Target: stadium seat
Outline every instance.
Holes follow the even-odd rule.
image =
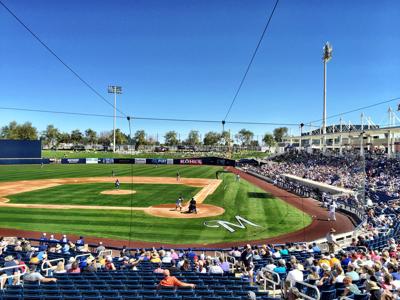
[[[321,292],[321,295],[320,300],[332,300],[336,299],[336,290],[325,290]]]

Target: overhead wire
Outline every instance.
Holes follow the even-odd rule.
[[[367,109],[378,106],[384,104],[400,100],[400,97],[395,97],[397,98],[393,98],[386,100],[381,101],[373,104],[361,107],[347,111],[340,113],[328,116],[326,119],[330,119],[338,117],[352,113]],[[306,124],[319,122],[323,120],[324,119],[320,119],[309,122],[306,123]]]
[[[79,112],[63,111],[49,110],[37,109],[14,107],[10,107],[0,106],[0,110],[24,111],[31,112],[43,113],[56,114],[61,114],[77,116],[100,117],[108,118],[112,118],[115,116],[104,114],[87,113]],[[185,122],[194,123],[207,123],[220,124],[222,121],[215,120],[193,119],[170,118],[152,117],[130,116],[129,117],[134,120],[153,121]],[[263,122],[241,121],[227,121],[226,123],[230,124],[243,125],[257,125],[280,126],[299,126],[299,124],[293,123],[285,123]],[[117,115],[116,118],[122,119],[127,117]]]
[[[5,8],[7,12],[17,20],[17,22],[21,24],[36,40],[66,68],[87,87],[102,100],[107,104],[114,108],[114,104],[109,101],[102,95],[90,84],[71,67],[58,55],[34,32],[9,8],[0,0],[0,4]],[[118,112],[126,117],[127,115],[119,109],[115,108]]]
[[[223,120],[225,121],[230,113],[231,110],[237,98],[246,78],[249,71],[252,65],[256,55],[260,47],[262,41],[268,28],[273,16],[277,6],[280,0],[276,0],[275,4],[270,14],[267,22],[260,37],[256,47],[248,64],[244,74],[236,91],[230,105],[226,114]]]

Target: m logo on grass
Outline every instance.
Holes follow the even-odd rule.
[[[233,227],[244,229],[246,229],[246,225],[242,223],[246,223],[249,225],[256,227],[262,227],[245,219],[240,216],[235,216],[236,219],[239,224],[240,225],[236,224],[226,221],[217,220],[207,221],[204,222],[204,225],[208,227],[215,228],[223,227],[231,233],[236,231]],[[212,222],[214,222],[217,224],[212,224]]]

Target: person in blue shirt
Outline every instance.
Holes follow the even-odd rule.
[[[81,237],[76,241],[75,245],[76,243],[76,247],[84,246],[85,242],[84,244],[84,238],[83,236],[79,236]]]
[[[314,242],[313,241],[312,248],[313,252],[316,253],[320,254],[321,252],[321,250],[318,245]]]
[[[278,266],[273,269],[274,272],[279,273],[281,274],[286,273],[286,263],[284,259],[280,259],[278,262]]]

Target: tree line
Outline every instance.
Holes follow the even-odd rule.
[[[5,139],[23,139],[34,140],[41,139],[46,146],[55,147],[62,143],[67,143],[93,145],[98,144],[108,146],[112,144],[113,140],[113,130],[98,132],[90,128],[87,129],[83,132],[78,129],[73,130],[70,132],[62,132],[52,124],[48,125],[44,131],[40,132],[29,122],[19,124],[14,120],[0,129],[0,138]],[[181,145],[195,146],[200,145],[211,145],[209,146],[222,145],[227,146],[235,143],[229,131],[218,132],[214,131],[206,132],[203,137],[198,130],[191,130],[186,139],[180,140],[178,133],[175,131],[169,131],[164,134],[164,145],[168,146]],[[137,148],[143,145],[160,145],[159,141],[153,137],[146,134],[145,130],[137,130],[131,139],[124,133],[120,129],[116,129],[116,145],[123,145],[129,143],[135,144]],[[264,133],[262,140],[266,146],[272,147],[278,142],[282,142],[283,138],[288,134],[288,127],[278,127],[273,130],[273,133]],[[259,141],[254,139],[254,132],[243,128],[233,136],[237,144],[244,146],[259,146]]]

